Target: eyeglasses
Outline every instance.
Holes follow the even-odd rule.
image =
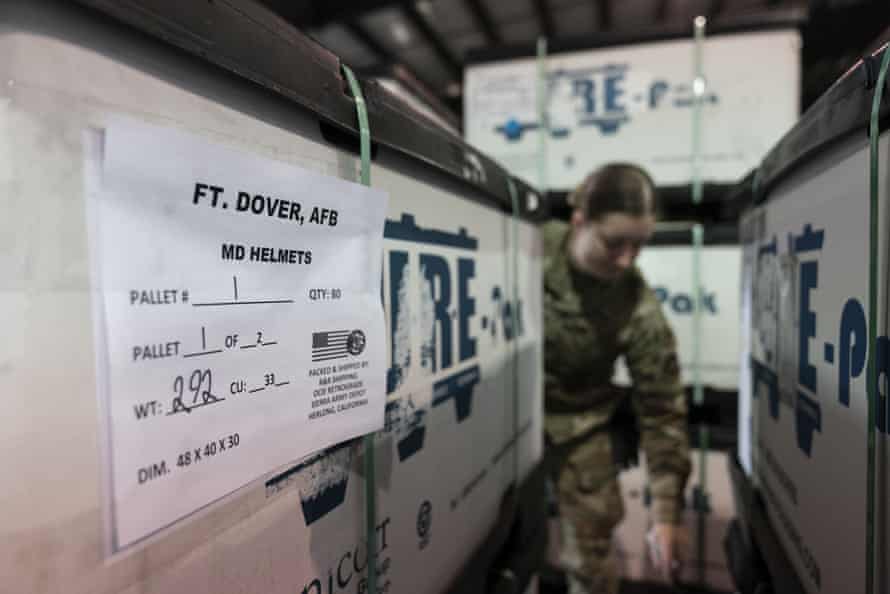
[[[640,251],[644,245],[648,242],[649,236],[615,235],[610,235],[603,233],[594,223],[594,230],[607,251],[611,254],[617,254],[628,248],[636,252]]]

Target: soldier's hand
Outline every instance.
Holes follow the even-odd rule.
[[[656,550],[653,561],[660,573],[667,581],[674,583],[678,581],[682,567],[682,563],[685,558],[688,541],[688,533],[684,524],[656,523],[651,530],[652,545]]]

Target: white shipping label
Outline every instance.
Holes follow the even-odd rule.
[[[386,361],[384,323],[380,289],[383,227],[388,197],[383,192],[206,141],[196,135],[120,120],[109,126],[95,155],[90,185],[94,266],[102,302],[97,330],[99,382],[108,413],[108,450],[113,549],[119,549],[161,529],[271,471],[315,451],[383,427]]]

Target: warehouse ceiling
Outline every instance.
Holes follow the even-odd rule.
[[[883,34],[890,36],[890,0],[360,0],[262,0],[266,5],[340,56],[344,62],[367,74],[385,75],[400,81],[452,122],[460,121],[462,72],[467,61],[482,54],[527,47],[529,51],[538,36],[547,36],[551,47],[608,45],[627,40],[691,32],[692,19],[699,14],[709,18],[709,26],[715,30],[794,22],[803,34],[801,108],[806,108]]]

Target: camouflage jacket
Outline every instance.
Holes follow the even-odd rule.
[[[675,522],[679,520],[679,504],[690,470],[686,401],[677,359],[675,337],[654,294],[636,268],[614,281],[601,281],[578,271],[569,263],[567,250],[568,224],[552,221],[544,226],[545,392],[546,428],[550,439],[559,443],[607,423],[620,402],[621,394],[610,388],[617,357],[624,356],[633,386],[632,405],[640,427],[642,448],[646,457],[655,521]]]

